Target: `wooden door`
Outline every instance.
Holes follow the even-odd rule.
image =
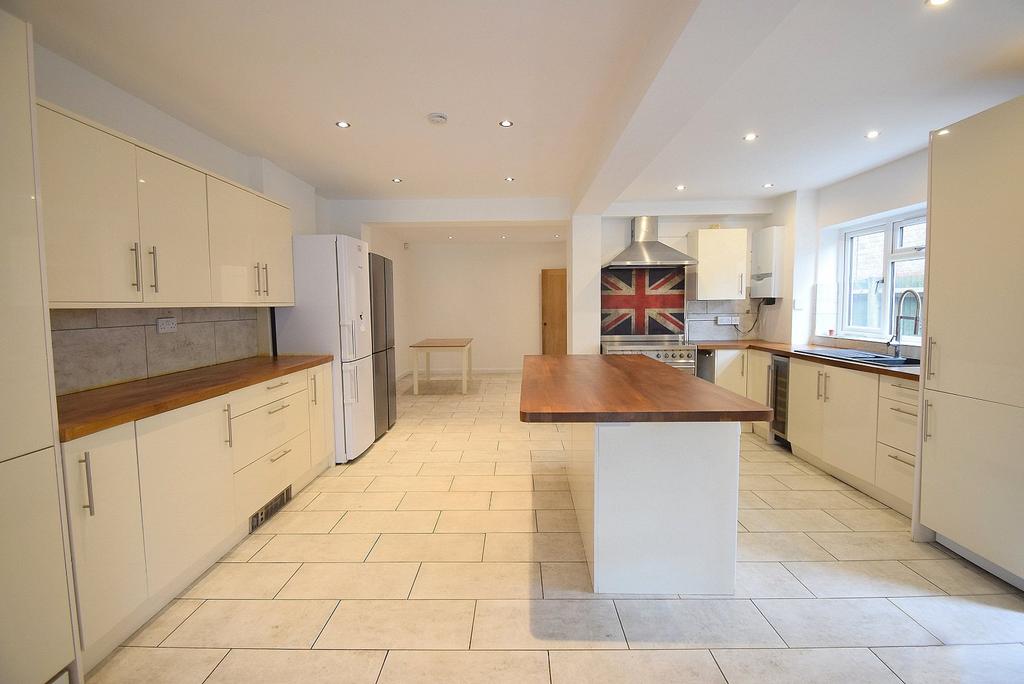
[[[567,354],[567,269],[542,269],[541,274],[542,300],[542,354]]]

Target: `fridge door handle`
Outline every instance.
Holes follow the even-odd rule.
[[[343,369],[343,375],[349,373],[352,378],[351,382],[347,382],[343,377],[343,400],[345,404],[352,404],[357,403],[357,398],[355,384],[356,373],[354,369]]]

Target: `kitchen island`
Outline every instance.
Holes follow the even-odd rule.
[[[568,423],[570,440],[569,483],[595,593],[680,594],[733,594],[735,578],[740,421],[769,421],[773,412],[768,407],[641,355],[571,355],[524,357],[520,417],[523,422]]]

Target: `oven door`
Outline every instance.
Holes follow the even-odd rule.
[[[665,364],[691,375],[695,375],[696,371],[695,364],[691,361],[664,361]]]

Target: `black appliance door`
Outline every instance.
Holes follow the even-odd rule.
[[[388,413],[387,427],[390,428],[395,425],[397,418],[397,392],[396,369],[396,357],[395,350],[392,348],[386,352],[387,362]]]
[[[373,376],[374,412],[375,440],[383,436],[388,431],[389,401],[388,372],[387,352],[380,352],[372,355]]]
[[[372,350],[375,353],[384,351],[387,347],[387,337],[386,333],[387,321],[385,266],[385,260],[382,256],[370,253],[369,258],[370,292],[371,306],[370,314],[371,318]]]
[[[386,348],[393,348],[395,344],[394,296],[393,273],[393,263],[391,259],[382,257],[384,264],[385,311],[386,309],[385,322]]]

